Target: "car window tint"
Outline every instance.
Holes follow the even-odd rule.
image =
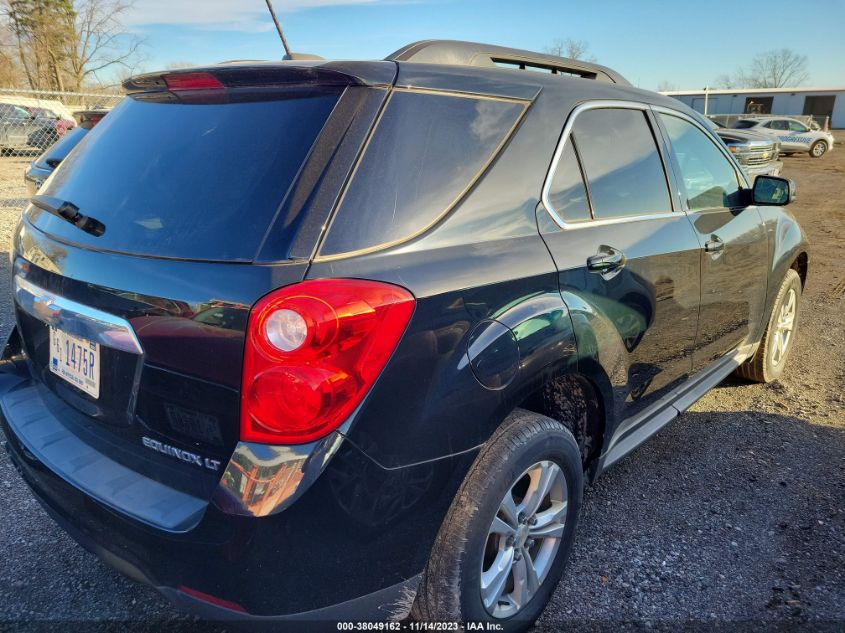
[[[733,207],[739,205],[740,187],[736,172],[728,159],[702,130],[681,118],[669,115],[659,114],[661,119],[669,134],[673,153],[679,167],[686,191],[689,208],[695,210],[710,208]]]
[[[327,255],[360,250],[405,239],[424,230],[451,208],[485,167],[526,108],[522,103],[494,99],[398,91],[392,96],[376,129],[332,223],[320,254]]]
[[[567,222],[577,222],[591,219],[590,209],[581,172],[572,142],[566,142],[554,174],[549,191],[549,202],[553,210],[563,219]]]
[[[105,233],[97,238],[61,219],[31,207],[27,214],[40,230],[64,239],[117,252],[205,260],[252,260],[310,149],[339,98],[339,89],[291,88],[273,98],[214,104],[162,103],[126,98],[103,119],[59,166],[44,193],[74,203],[83,214],[94,217],[106,226]]]
[[[757,122],[752,120],[740,120],[736,122],[731,126],[735,129],[746,129],[754,127],[757,125]]]
[[[790,131],[800,132],[802,133],[808,131],[807,127],[799,122],[795,121],[788,121],[788,127]]]
[[[572,130],[584,170],[590,195],[594,217],[598,219],[666,212],[672,211],[665,175],[652,132],[643,110],[609,108],[585,111],[577,117]]]

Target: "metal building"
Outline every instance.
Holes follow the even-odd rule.
[[[845,128],[845,87],[837,88],[780,88],[758,89],[729,89],[686,91],[671,91],[663,93],[679,100],[702,113],[709,114],[744,114],[809,115],[813,115],[820,120],[824,117],[829,117],[831,128]]]

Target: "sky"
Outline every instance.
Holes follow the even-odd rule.
[[[810,77],[805,86],[831,87],[845,86],[845,0],[756,0],[699,2],[654,0],[279,0],[273,0],[292,50],[313,53],[332,59],[380,59],[408,43],[423,39],[459,39],[541,51],[558,39],[570,38],[587,41],[595,60],[618,71],[633,84],[653,90],[663,81],[678,89],[700,89],[715,82],[718,76],[748,65],[754,54],[785,46],[807,56]],[[200,65],[235,59],[279,59],[283,52],[263,0],[138,0],[124,20],[128,29],[146,40],[144,70],[150,71],[181,62]]]

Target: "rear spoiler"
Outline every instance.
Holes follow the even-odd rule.
[[[221,88],[271,88],[291,85],[352,86],[387,87],[393,84],[396,74],[396,64],[385,61],[359,62],[324,62],[314,60],[310,61],[246,62],[230,63],[207,67],[188,68],[161,72],[149,73],[133,77],[122,84],[128,94],[171,90],[168,84],[183,83],[189,78],[203,76],[219,82]]]

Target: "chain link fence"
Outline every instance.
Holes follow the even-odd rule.
[[[122,94],[108,93],[90,93],[50,92],[0,88],[0,210],[21,209],[31,195],[24,178],[24,172],[34,160],[70,131],[113,107],[122,99]]]

